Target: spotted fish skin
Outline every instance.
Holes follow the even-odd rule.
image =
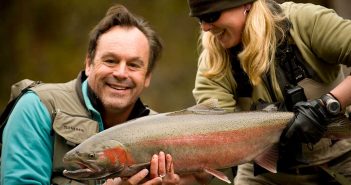
[[[222,169],[253,161],[258,158],[262,159],[269,155],[278,155],[271,152],[272,148],[278,141],[283,130],[294,115],[292,112],[273,112],[261,111],[239,112],[226,112],[222,110],[213,108],[205,109],[197,109],[192,107],[184,110],[154,115],[135,119],[119,125],[114,126],[91,137],[66,154],[63,161],[67,164],[78,163],[85,169],[67,170],[63,173],[68,177],[78,179],[96,179],[111,176],[131,176],[141,169],[147,167],[153,154],[163,151],[172,155],[174,163],[175,172],[181,174],[201,172],[205,171],[227,182],[226,177],[217,169]],[[276,170],[274,164],[269,164],[263,167],[273,172]]]

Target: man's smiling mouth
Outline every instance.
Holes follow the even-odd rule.
[[[116,90],[124,90],[131,89],[129,87],[125,87],[117,86],[109,85],[110,87]]]

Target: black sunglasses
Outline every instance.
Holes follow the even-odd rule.
[[[216,21],[220,18],[221,14],[221,11],[217,11],[219,12],[214,12],[202,15],[201,15],[197,17],[201,25],[202,22],[203,23],[212,23]]]

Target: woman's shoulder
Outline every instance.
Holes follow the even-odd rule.
[[[336,12],[332,9],[327,8],[323,6],[310,3],[299,3],[289,2],[285,2],[281,4],[280,4],[286,16],[290,19],[300,19],[313,18],[319,15],[327,13],[334,13]]]

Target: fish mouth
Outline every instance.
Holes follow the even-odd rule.
[[[63,171],[63,174],[68,177],[73,179],[82,180],[96,179],[103,178],[110,175],[111,174],[107,173],[100,168],[96,163],[96,162],[92,160],[88,161],[75,160],[73,161],[65,161],[63,162],[69,165],[69,167]]]

